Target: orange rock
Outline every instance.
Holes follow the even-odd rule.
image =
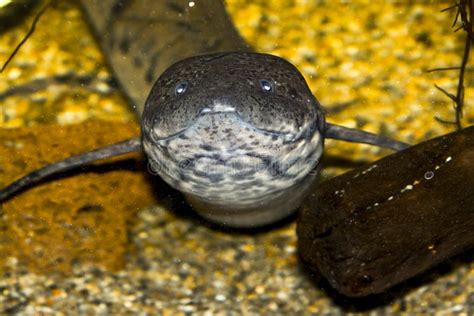
[[[76,170],[36,185],[0,205],[0,269],[7,269],[6,263],[8,258],[15,257],[31,271],[42,272],[56,271],[69,272],[75,263],[87,263],[113,270],[120,269],[123,265],[123,256],[127,248],[127,226],[132,221],[137,210],[153,203],[153,197],[144,168],[138,168],[143,157],[139,154],[131,154],[93,165],[82,170]],[[89,121],[81,124],[67,126],[47,125],[15,129],[0,129],[0,186],[2,187],[21,176],[46,164],[99,147],[139,135],[139,129],[136,123],[120,123],[96,121]]]

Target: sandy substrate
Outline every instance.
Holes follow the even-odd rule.
[[[95,168],[90,172],[46,183],[1,206],[0,213],[3,219],[1,253],[5,255],[3,276],[0,280],[0,312],[30,314],[44,312],[62,314],[81,312],[93,314],[129,313],[169,314],[198,312],[240,314],[307,314],[314,313],[337,314],[357,310],[387,313],[404,311],[410,313],[474,313],[474,266],[472,253],[456,259],[380,297],[354,301],[340,296],[300,267],[296,250],[295,224],[291,222],[272,230],[251,234],[216,231],[194,216],[181,197],[158,180],[150,184],[143,171],[117,170],[104,172]],[[301,5],[289,7],[290,1],[228,1],[229,9],[242,33],[258,50],[278,54],[294,62],[306,76],[315,94],[329,109],[331,122],[383,133],[410,142],[415,142],[451,131],[453,126],[441,124],[433,119],[435,115],[449,119],[454,116],[450,102],[432,86],[436,83],[450,90],[455,89],[457,73],[453,72],[425,73],[428,68],[458,65],[462,43],[461,34],[453,35],[450,25],[454,13],[438,13],[448,4],[409,5],[380,2],[370,5],[329,2],[299,1]],[[8,172],[0,180],[2,186],[25,171],[69,154],[128,137],[137,132],[134,117],[120,93],[110,82],[110,75],[79,11],[71,3],[61,2],[46,12],[35,32],[0,79],[0,126],[6,128],[37,126],[27,129],[1,131],[1,163]],[[348,157],[355,162],[373,160],[388,153],[372,147],[329,142],[327,154],[333,157]],[[0,58],[4,60],[28,29],[31,20],[0,37]],[[83,129],[69,128],[74,140],[87,138],[88,143],[69,143],[60,125],[84,122],[88,119],[125,122],[122,126],[111,123],[85,123]],[[36,142],[41,132],[49,141],[48,146],[29,151],[32,159],[18,158],[27,153],[19,144]],[[467,106],[464,124],[472,124],[474,112],[471,105],[473,88],[466,89]],[[348,169],[335,163],[322,170],[326,177]],[[142,209],[151,198],[147,190],[155,191],[160,206]],[[64,223],[73,223],[73,235],[64,235]],[[106,205],[104,213],[93,211],[96,204]],[[49,204],[51,200],[64,203],[62,208]],[[34,89],[13,89],[33,85]],[[54,146],[56,133],[61,141]],[[78,260],[56,260],[64,257]]]

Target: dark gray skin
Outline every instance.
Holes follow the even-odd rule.
[[[240,36],[226,11],[224,1],[218,0],[195,1],[195,5],[191,8],[188,0],[80,0],[79,2],[95,36],[122,90],[129,100],[130,104],[139,116],[141,115],[149,92],[156,78],[174,63],[188,57],[219,52],[238,51],[238,52],[251,51],[252,49]]]
[[[353,142],[364,143],[397,150],[405,149],[410,145],[377,135],[325,122],[323,109],[309,89],[301,73],[286,60],[272,55],[252,53],[220,53],[189,58],[175,64],[166,70],[155,83],[147,99],[142,117],[142,136],[67,159],[47,166],[29,174],[0,191],[0,201],[10,197],[16,192],[47,176],[86,164],[96,160],[136,151],[144,150],[154,171],[173,187],[182,192],[196,211],[205,218],[220,225],[241,228],[250,228],[271,224],[292,214],[298,207],[317,175],[325,138],[333,138]]]

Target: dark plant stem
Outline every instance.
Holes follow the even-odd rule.
[[[0,69],[0,73],[4,73],[3,72],[14,57],[18,52],[23,45],[34,32],[37,24],[40,18],[52,2],[48,2],[39,12],[35,17],[32,23],[28,32],[25,36],[15,48],[3,65]]]
[[[464,77],[466,69],[467,64],[469,59],[470,49],[472,40],[473,24],[472,22],[473,10],[472,0],[461,0],[460,5],[464,9],[460,11],[462,24],[464,29],[466,32],[464,51],[463,57],[459,74],[459,78],[455,103],[456,103],[455,109],[456,111],[456,125],[458,129],[462,129],[461,120],[463,116],[464,94]],[[469,10],[469,13],[466,11]]]
[[[458,31],[459,29],[463,29],[466,33],[464,49],[461,65],[458,67],[447,67],[432,69],[427,72],[450,70],[459,69],[459,76],[456,95],[451,94],[444,89],[436,85],[434,86],[454,102],[455,116],[455,122],[450,122],[439,118],[435,118],[439,121],[445,123],[451,123],[456,125],[457,129],[462,129],[462,124],[464,101],[464,94],[465,90],[464,85],[464,79],[469,59],[471,44],[473,41],[473,24],[472,19],[474,11],[473,6],[473,0],[460,0],[457,4],[441,11],[446,11],[450,9],[457,8],[456,15],[452,27],[455,27],[459,19],[461,20],[461,27],[456,28],[454,32]]]

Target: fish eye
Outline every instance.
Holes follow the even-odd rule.
[[[178,84],[177,85],[175,88],[175,95],[178,96],[182,95],[186,92],[188,84],[186,83],[188,82],[182,82]]]
[[[273,85],[270,81],[263,79],[259,81],[260,83],[261,89],[265,92],[273,92]]]

